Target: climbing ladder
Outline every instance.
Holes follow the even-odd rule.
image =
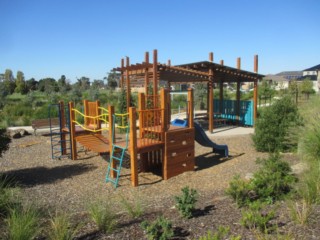
[[[68,112],[68,106],[64,107],[64,105],[60,103],[61,104],[53,104],[49,105],[49,109],[48,113],[49,117],[50,129],[51,147],[52,159],[60,159],[63,157],[70,157],[71,150],[70,137],[70,132],[68,131],[63,131],[63,127],[64,128],[68,127],[69,121],[68,117],[65,117],[69,115],[63,113]],[[52,124],[52,120],[55,115],[58,114],[59,123],[59,127],[57,127]]]
[[[106,182],[110,182],[114,184],[115,188],[117,188],[123,161],[126,152],[128,148],[129,130],[128,118],[128,114],[115,114],[113,115],[112,140],[112,150],[110,154],[110,161],[108,165],[106,176]],[[126,137],[125,141],[117,142],[115,140],[115,130],[116,128],[121,129],[126,132]],[[119,121],[116,120],[121,120]]]

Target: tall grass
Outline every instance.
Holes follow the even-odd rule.
[[[90,204],[88,208],[89,213],[92,219],[96,224],[98,228],[98,230],[104,233],[111,233],[116,227],[116,216],[112,210],[110,205],[101,201],[97,201]]]
[[[300,107],[301,114],[304,118],[304,124],[303,128],[299,131],[300,135],[298,146],[298,152],[302,159],[308,167],[304,173],[301,178],[301,182],[298,190],[301,196],[309,203],[320,203],[320,111],[319,107],[320,101],[320,97],[317,96],[310,101],[301,108]]]
[[[76,226],[71,224],[70,219],[66,214],[59,214],[55,213],[57,214],[51,218],[50,223],[49,239],[54,240],[70,240],[74,239],[78,231],[80,226]]]
[[[31,207],[23,207],[21,208],[15,208],[11,209],[10,214],[6,220],[7,226],[8,235],[8,239],[13,240],[31,240],[36,238],[40,232],[39,219],[39,215],[37,211],[33,208]]]

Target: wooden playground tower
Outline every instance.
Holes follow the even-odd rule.
[[[130,107],[127,116],[126,122],[129,122],[128,141],[124,140],[114,142],[115,137],[112,134],[115,126],[113,116],[117,115],[114,111],[113,105],[105,109],[100,106],[99,101],[93,102],[84,101],[84,114],[74,108],[73,102],[69,102],[70,126],[66,131],[70,131],[71,145],[71,157],[73,160],[77,159],[77,143],[81,144],[84,148],[100,153],[111,153],[114,144],[127,149],[130,155],[131,181],[133,186],[138,186],[138,161],[140,161],[140,171],[147,171],[160,166],[162,171],[162,175],[165,180],[182,173],[186,171],[190,171],[194,169],[194,143],[193,114],[193,91],[189,90],[188,96],[189,102],[189,126],[186,128],[171,126],[168,113],[169,99],[168,91],[161,88],[160,95],[152,96],[147,96],[143,93],[139,93],[139,101],[138,108]],[[80,114],[84,119],[83,125],[77,121],[76,114]],[[111,177],[116,178],[118,173],[111,170]],[[108,138],[102,134],[102,131],[107,131]],[[113,169],[117,168],[116,164],[113,162]],[[102,127],[101,121],[106,126]],[[158,105],[154,107],[156,102]]]
[[[258,56],[254,55],[254,72],[250,72],[241,70],[241,59],[237,57],[237,67],[235,68],[225,66],[222,59],[219,64],[213,62],[213,53],[209,52],[209,61],[204,61],[173,66],[172,67],[170,59],[167,64],[158,63],[158,59],[157,50],[153,50],[153,62],[150,64],[149,57],[149,53],[145,52],[145,58],[144,62],[135,64],[130,64],[129,56],[121,60],[121,67],[115,68],[113,70],[120,72],[121,76],[120,83],[121,89],[126,89],[127,99],[127,106],[130,107],[130,97],[132,84],[139,82],[143,84],[146,94],[154,96],[158,94],[159,79],[167,81],[169,90],[172,83],[190,83],[201,82],[207,84],[207,102],[207,112],[209,124],[209,131],[212,132],[214,128],[214,118],[215,112],[222,112],[223,92],[223,83],[236,83],[236,111],[237,119],[240,119],[240,110],[241,84],[246,83],[253,83],[254,89],[253,105],[254,109],[253,118],[256,119],[257,115],[258,91],[258,81],[262,79],[263,75],[258,74]],[[219,97],[220,103],[218,109],[214,109],[214,87],[219,87]],[[151,84],[152,88],[152,93],[149,92]]]

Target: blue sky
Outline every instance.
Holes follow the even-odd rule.
[[[300,70],[320,64],[320,0],[258,0],[254,1],[244,0],[172,0],[150,1],[144,0],[128,1],[86,0],[0,0],[1,15],[0,20],[0,73],[10,68],[15,74],[18,70],[23,71],[27,80],[33,77],[37,80],[47,77],[59,78],[63,74],[73,82],[84,75],[92,80],[103,79],[112,68],[120,65],[121,58],[129,55],[131,63],[143,62],[145,51],[152,53],[153,49],[158,49],[158,61],[165,64],[169,58],[173,65],[206,60],[210,51],[214,52],[214,62],[219,63],[223,58],[225,65],[235,67],[237,57],[241,57],[241,68],[253,72],[253,59],[255,54],[259,54],[259,73],[263,74],[276,73],[287,70]]]

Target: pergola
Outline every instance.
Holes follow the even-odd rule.
[[[219,95],[219,99],[223,101],[223,83],[237,83],[236,99],[237,103],[240,103],[240,88],[242,83],[252,82],[254,85],[254,120],[257,116],[257,105],[258,81],[262,79],[264,76],[257,73],[258,71],[258,56],[254,55],[254,72],[250,72],[241,70],[241,59],[237,58],[237,68],[225,66],[222,60],[219,64],[213,62],[213,52],[209,53],[209,61],[204,61],[180,65],[172,67],[170,59],[167,64],[158,63],[157,50],[153,50],[153,62],[150,64],[149,57],[149,53],[145,52],[145,62],[134,64],[130,64],[129,57],[126,57],[126,64],[124,64],[124,59],[121,60],[121,67],[115,68],[113,69],[121,73],[121,78],[120,83],[121,87],[127,89],[127,107],[130,108],[130,102],[131,88],[132,84],[141,83],[145,88],[145,93],[149,95],[148,88],[151,83],[153,91],[151,95],[156,96],[158,92],[159,79],[167,81],[169,86],[175,83],[188,83],[202,82],[207,83],[208,91],[208,105],[209,127],[209,131],[212,132],[214,128],[214,106],[213,101],[214,97],[214,93],[213,89],[215,84],[218,84],[220,89]],[[238,109],[236,110],[239,112],[240,105],[237,104]]]

